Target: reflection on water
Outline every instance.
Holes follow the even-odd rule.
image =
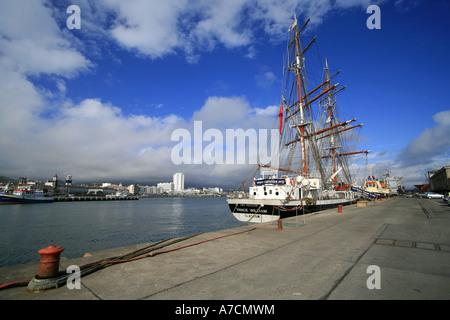
[[[71,259],[82,256],[83,253],[141,243],[154,242],[164,239],[184,236],[202,232],[208,232],[213,231],[223,223],[231,214],[224,198],[143,198],[137,201],[59,202],[44,204],[12,205],[0,205],[0,267],[25,263],[39,260],[38,250],[51,245],[58,245],[65,248],[61,256]],[[222,228],[231,228],[241,224],[232,217]]]

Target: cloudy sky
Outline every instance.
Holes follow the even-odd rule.
[[[223,132],[230,128],[272,128],[276,122],[280,99],[283,56],[288,35],[287,30],[295,12],[301,21],[312,18],[305,35],[306,41],[318,36],[314,50],[322,58],[328,58],[332,71],[342,70],[338,81],[347,87],[339,100],[348,115],[364,124],[359,141],[361,149],[372,150],[369,160],[378,174],[390,169],[394,175],[403,176],[407,186],[424,181],[426,171],[447,165],[450,149],[450,103],[448,99],[450,62],[449,20],[450,4],[443,0],[417,1],[321,0],[89,0],[51,1],[0,0],[0,175],[16,178],[24,175],[36,179],[50,179],[56,173],[61,177],[72,173],[75,183],[94,181],[154,183],[171,180],[174,172],[184,172],[187,186],[201,185],[235,187],[249,171],[246,165],[207,164],[175,165],[170,157],[176,142],[170,140],[174,130],[181,128],[193,133],[193,121],[203,121],[203,129],[215,128]],[[381,10],[381,29],[368,30],[366,9],[371,4],[378,4]],[[81,29],[69,29],[66,22],[72,13],[65,12],[70,5],[77,5],[81,11]]]

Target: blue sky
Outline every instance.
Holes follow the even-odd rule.
[[[202,120],[205,126],[222,130],[229,128],[266,128],[275,124],[280,100],[283,59],[290,22],[295,12],[300,20],[313,19],[305,33],[305,43],[317,35],[317,42],[310,50],[322,59],[328,58],[332,71],[342,70],[337,81],[348,87],[338,98],[347,115],[365,124],[359,140],[361,149],[372,150],[369,160],[378,174],[389,168],[396,176],[403,176],[406,186],[423,182],[427,171],[447,164],[446,152],[450,152],[450,105],[448,101],[449,77],[450,23],[447,18],[450,11],[449,1],[393,1],[343,0],[297,1],[293,0],[143,1],[96,0],[92,1],[2,1],[0,16],[0,151],[0,175],[15,177],[25,175],[38,179],[49,179],[57,172],[61,177],[71,173],[76,181],[96,181],[152,183],[171,180],[172,174],[181,170],[186,176],[186,185],[235,187],[248,172],[248,167],[241,165],[174,165],[170,158],[174,142],[170,141],[171,133],[178,128],[192,129],[193,120]],[[68,30],[66,8],[73,4],[81,8],[81,30]],[[381,9],[381,29],[368,30],[366,8],[376,3]]]

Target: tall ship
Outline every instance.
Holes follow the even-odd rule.
[[[349,160],[349,156],[366,154],[370,151],[356,151],[353,139],[349,139],[354,129],[361,128],[363,124],[355,124],[356,119],[341,120],[342,113],[336,100],[337,94],[346,88],[332,82],[340,71],[331,75],[327,59],[324,66],[317,70],[323,73],[317,77],[313,75],[313,67],[308,64],[307,52],[315,41],[316,36],[304,47],[302,43],[303,37],[302,33],[310,20],[299,28],[296,16],[288,31],[289,35],[283,71],[283,85],[278,118],[279,138],[279,153],[274,155],[278,159],[269,164],[258,164],[252,179],[247,182],[248,192],[244,181],[242,184],[243,190],[237,190],[227,198],[227,203],[235,218],[244,222],[266,222],[343,205],[354,204],[361,195],[362,189],[354,187]],[[254,178],[259,172],[259,178]],[[315,79],[316,83],[310,88]]]

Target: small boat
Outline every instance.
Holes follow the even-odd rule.
[[[38,203],[50,203],[54,201],[53,197],[46,196],[42,190],[15,189],[12,193],[5,192],[7,193],[0,193],[0,204],[17,204]]]
[[[381,197],[388,197],[391,195],[391,191],[387,186],[385,183],[381,182],[373,176],[369,176],[366,180],[362,189],[373,194],[375,194]]]

